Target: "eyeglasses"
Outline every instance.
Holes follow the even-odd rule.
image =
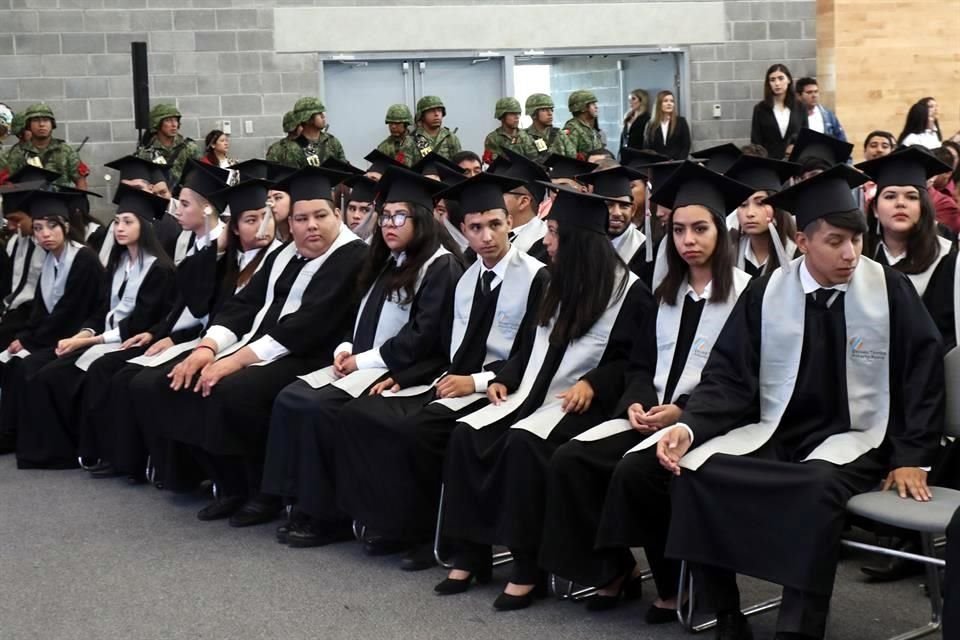
[[[522,197],[528,195],[528,194],[520,192],[510,191],[504,193],[504,195],[511,195],[517,197]]]
[[[393,227],[399,228],[403,226],[410,215],[406,213],[396,213],[392,214],[381,214],[378,218],[378,223],[380,227],[387,226],[388,221]]]

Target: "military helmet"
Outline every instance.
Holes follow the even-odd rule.
[[[527,98],[525,104],[525,112],[527,116],[534,117],[538,109],[554,109],[554,103],[552,99],[549,95],[541,93],[534,93]]]
[[[0,135],[5,136],[11,129],[15,116],[13,111],[6,104],[0,103]]]
[[[568,99],[568,109],[574,116],[586,110],[589,104],[599,102],[596,96],[593,92],[586,90],[578,90],[571,93]]]
[[[319,98],[313,97],[304,97],[297,100],[293,109],[298,125],[308,121],[316,114],[325,112],[325,106]]]
[[[424,96],[416,103],[416,119],[420,120],[424,112],[431,109],[438,108],[442,109],[443,116],[446,116],[446,109],[441,98],[437,96]]]
[[[19,137],[22,133],[26,126],[26,120],[23,111],[14,115],[10,127],[10,133],[15,136]]]
[[[174,104],[166,103],[158,103],[150,110],[150,122],[151,130],[155,132],[159,129],[163,121],[168,118],[182,118],[182,114]]]
[[[289,111],[284,114],[282,121],[282,128],[285,133],[290,133],[296,129],[299,124],[296,120],[294,111]]]
[[[413,117],[408,107],[404,104],[393,104],[387,110],[385,118],[385,124],[396,123],[401,123],[410,126],[413,124]]]
[[[52,122],[52,128],[56,129],[56,122],[54,114],[51,108],[44,103],[37,103],[27,107],[24,113],[24,123],[27,127],[32,118],[49,118]]]
[[[512,97],[505,97],[497,100],[495,107],[495,119],[501,119],[506,114],[513,113],[520,114],[522,111],[519,101]]]

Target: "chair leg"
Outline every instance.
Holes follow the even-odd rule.
[[[931,609],[931,620],[925,625],[894,637],[889,640],[912,640],[930,635],[939,631],[942,623],[942,608],[943,604],[940,583],[940,571],[937,565],[930,563],[924,563],[926,572],[927,588]],[[931,557],[936,557],[936,541],[933,535],[928,533],[922,533],[921,538],[922,554]]]
[[[364,543],[365,541],[366,528],[363,524],[356,520],[352,520],[352,528],[355,539],[359,542]]]
[[[682,626],[689,632],[698,633],[714,628],[717,624],[716,618],[694,625],[695,603],[695,587],[693,577],[687,564],[684,560],[681,565],[681,576],[678,591],[678,618]],[[749,617],[779,608],[782,598],[775,597],[741,609],[744,616]],[[683,605],[685,595],[688,599],[687,604]],[[898,639],[897,640],[907,640],[906,638]]]
[[[441,484],[441,489],[439,503],[437,513],[437,518],[433,550],[435,559],[439,565],[449,570],[453,568],[453,563],[442,558],[440,552],[440,545],[444,511],[445,485]],[[512,554],[508,551],[493,553],[492,558],[492,565],[495,567],[507,564],[513,561]]]

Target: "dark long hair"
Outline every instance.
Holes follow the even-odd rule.
[[[788,81],[786,91],[784,97],[784,105],[789,108],[793,109],[796,102],[796,96],[792,74],[786,66],[780,63],[777,63],[770,66],[767,70],[764,76],[764,96],[763,101],[768,107],[773,108],[774,104],[774,96],[770,87],[769,76],[773,73],[779,71],[784,73],[787,77]]]
[[[796,231],[796,223],[792,215],[781,209],[775,208],[773,216],[777,235],[785,251],[787,247],[787,240],[795,241]],[[767,235],[768,257],[763,273],[768,273],[781,266],[769,229]],[[747,235],[738,229],[729,232],[734,261],[736,261],[740,238]],[[787,255],[789,261],[793,256]]]
[[[906,137],[911,134],[920,134],[924,132],[928,129],[929,117],[929,111],[928,102],[933,98],[923,98],[911,106],[907,113],[903,129],[897,139],[897,144],[901,145]],[[939,140],[940,138],[939,123],[935,120],[936,132]]]
[[[551,279],[539,311],[539,324],[546,327],[555,315],[558,315],[550,336],[550,343],[557,346],[565,345],[585,335],[610,305],[612,296],[618,298],[626,293],[629,270],[614,249],[608,238],[601,234],[573,229],[561,224],[558,229],[559,247],[558,259],[551,262],[550,267]]]
[[[85,245],[84,233],[85,225],[81,216],[77,213],[71,213],[69,219],[56,215],[45,216],[41,219],[54,224],[60,227],[64,234],[65,243],[72,241]]]
[[[711,292],[710,301],[722,302],[727,300],[733,287],[733,273],[734,263],[733,254],[729,249],[731,242],[727,225],[714,213],[710,218],[717,230],[717,240],[711,259]],[[674,305],[681,286],[688,276],[689,266],[678,253],[673,238],[672,228],[674,213],[671,213],[667,227],[668,232],[665,237],[668,271],[666,276],[654,293],[658,302],[663,301],[670,305]]]
[[[154,226],[138,216],[138,220],[140,224],[140,234],[137,242],[139,251],[138,257],[142,260],[144,254],[149,254],[156,257],[156,264],[166,266],[172,269],[174,266],[172,261],[158,240]],[[110,278],[119,265],[121,256],[126,250],[126,246],[115,243],[111,250],[106,269],[107,274]]]
[[[413,214],[412,218],[408,218],[406,224],[414,224],[414,235],[405,250],[406,260],[400,268],[386,275],[386,295],[397,294],[401,304],[407,304],[412,301],[416,293],[415,289],[420,269],[441,245],[450,250],[451,245],[456,252],[451,252],[462,261],[462,255],[449,235],[435,219],[431,210],[419,204],[406,203]],[[391,255],[391,251],[384,241],[381,233],[377,227],[372,236],[367,257],[358,277],[357,293],[362,297],[382,273]],[[382,213],[382,203],[377,206],[377,214]]]
[[[226,134],[222,130],[214,129],[209,132],[205,138],[204,155],[211,164],[218,167],[220,162],[213,148],[213,146],[221,136]]]
[[[891,268],[906,274],[915,274],[925,272],[933,263],[939,254],[939,244],[934,207],[926,189],[918,189],[920,201],[920,218],[912,230],[907,242],[907,256]],[[869,257],[875,258],[880,248],[882,233],[876,212],[876,207],[882,193],[881,189],[871,202],[867,214],[867,224],[868,228],[865,238],[865,248]]]
[[[675,94],[669,90],[663,90],[657,94],[653,113],[647,125],[646,138],[647,144],[652,145],[656,129],[660,129],[662,114],[662,103],[666,97],[674,97],[674,109],[670,116],[667,135],[664,142],[673,136],[679,117],[679,106]]]
[[[273,243],[263,246],[247,266],[249,276],[242,283],[240,279],[241,273],[237,259],[244,251],[240,238],[238,234],[240,215],[231,215],[228,221],[227,228],[222,232],[227,233],[227,244],[224,259],[226,260],[224,273],[222,282],[227,285],[230,292],[234,291],[238,286],[245,285],[259,265],[267,255]],[[274,237],[276,239],[276,225]]]

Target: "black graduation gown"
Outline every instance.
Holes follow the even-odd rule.
[[[474,545],[504,544],[509,547],[518,561],[515,565],[513,582],[531,585],[537,578],[529,571],[534,566],[542,532],[546,469],[550,456],[556,447],[580,432],[561,422],[545,440],[525,430],[510,428],[518,421],[534,413],[546,401],[545,394],[565,353],[565,347],[550,346],[530,394],[517,410],[499,421],[479,429],[460,423],[453,432],[449,443],[444,470],[445,496],[443,535],[456,540],[462,550],[472,547],[455,560],[459,568],[477,570],[473,564],[483,556],[489,561],[489,554]],[[596,366],[582,378],[590,383],[596,394],[590,409],[594,424],[610,413],[623,391],[623,377],[636,336],[653,331],[654,303],[649,289],[639,280],[628,289],[620,312],[614,323],[607,345]],[[518,388],[530,355],[529,351],[509,360],[495,382],[503,383],[512,392]]]
[[[86,238],[85,243],[91,249],[98,254],[103,244],[106,234],[108,225],[101,225]]]
[[[671,524],[667,547],[667,556],[744,573],[802,592],[829,598],[835,574],[846,502],[853,494],[873,488],[890,468],[929,466],[935,453],[943,423],[943,350],[939,335],[927,314],[917,314],[918,298],[909,280],[885,267],[890,313],[890,416],[884,445],[841,467],[822,461],[800,462],[828,437],[849,430],[844,361],[846,342],[842,295],[828,309],[823,301],[806,300],[804,341],[796,386],[781,423],[767,445],[747,456],[714,455],[695,472],[685,471],[673,482]],[[762,299],[769,277],[764,277],[751,284],[738,301],[716,343],[698,384],[688,401],[681,420],[694,431],[694,447],[733,428],[759,420],[759,372]],[[619,483],[614,475],[609,488],[597,542],[602,547],[630,546],[644,537],[643,522],[624,518],[623,513],[642,513],[650,507],[636,484]]]
[[[284,389],[276,399],[271,417],[262,485],[263,492],[296,500],[297,509],[317,520],[332,523],[344,521],[348,518],[337,506],[336,479],[341,411],[356,401],[350,394],[332,385],[314,389],[304,381],[298,380]],[[422,360],[430,360],[449,352],[453,293],[464,268],[454,255],[446,254],[435,259],[426,272],[411,305],[409,319],[399,332],[380,346],[380,353],[390,372],[407,370]],[[382,308],[382,303],[376,311],[377,320],[366,327],[360,322],[352,341],[354,345],[372,344]],[[326,366],[332,362],[333,349],[338,345],[332,345],[326,353]],[[376,304],[375,295],[370,295],[366,305]],[[376,472],[373,468],[364,472]]]
[[[551,459],[548,472],[546,512],[539,563],[547,570],[581,585],[603,586],[629,571],[635,561],[628,548],[596,548],[595,543],[608,485],[613,474],[630,472],[624,454],[648,436],[632,430],[594,441],[571,440],[559,447]],[[676,563],[664,559],[664,547],[670,519],[669,501],[667,493],[669,474],[660,467],[654,455],[631,456],[643,461],[645,471],[650,471],[651,479],[645,486],[647,492],[657,495],[657,511],[632,511],[618,514],[620,518],[636,519],[647,523],[647,536],[643,541],[660,597],[671,598],[676,595],[679,569]],[[654,383],[657,355],[656,328],[635,343],[627,387],[612,418],[626,419],[626,409],[635,402],[647,409],[660,404]],[[673,403],[682,408],[686,405],[687,394],[673,399],[673,392],[685,366],[705,304],[686,297],[683,304],[676,346],[666,384],[663,404]],[[580,416],[569,416],[563,420],[577,421]]]
[[[627,265],[630,271],[639,277],[642,282],[652,289],[652,285],[657,253],[658,253],[662,239],[655,242],[653,249],[653,259],[649,261],[646,260],[646,243],[650,241],[647,237]]]
[[[15,309],[0,312],[0,344],[4,349],[15,339],[17,334],[28,325],[32,308],[30,302],[24,302]],[[4,280],[3,293],[5,298],[15,291],[19,291],[26,283],[29,273],[29,267],[33,258],[34,251],[41,250],[36,244],[19,236],[15,242],[25,241],[29,243],[25,256],[23,273],[19,282],[12,282],[13,272],[13,257],[8,257],[8,275]],[[14,246],[14,257],[16,249],[16,242]]]
[[[74,335],[82,328],[83,320],[93,313],[99,303],[103,270],[96,254],[88,248],[81,248],[75,257],[65,284],[64,294],[50,313],[42,299],[42,284],[38,283],[34,300],[31,305],[24,305],[30,308],[30,318],[27,324],[16,336],[26,350],[31,353],[55,347],[58,340]],[[19,419],[19,412],[23,402],[21,396],[25,393],[23,385],[25,372],[20,358],[14,358],[4,365],[0,365],[0,379],[4,394],[0,406],[0,433],[15,433]]]
[[[433,533],[442,477],[443,460],[450,434],[458,419],[486,405],[488,401],[482,398],[457,411],[439,404],[430,404],[437,396],[432,389],[416,396],[388,398],[381,396],[364,396],[344,406],[340,419],[340,441],[337,458],[337,503],[343,511],[372,530],[391,539],[418,542],[429,540]],[[500,372],[505,361],[491,362],[485,366],[487,339],[492,326],[501,290],[500,285],[485,297],[480,293],[479,278],[470,315],[462,342],[448,369],[450,375],[468,375],[482,370]],[[511,357],[524,347],[524,340],[532,340],[538,309],[549,275],[543,267],[531,283],[525,315],[511,349]]]
[[[87,379],[86,373],[74,365],[84,350],[57,358],[52,348],[34,353],[23,361],[28,366],[25,379],[26,404],[21,414],[18,428],[17,459],[19,468],[71,468],[77,465],[78,435],[84,386]],[[129,315],[118,323],[121,340],[125,340],[148,329],[162,317],[170,307],[173,288],[173,268],[163,264],[155,263],[145,275],[138,290],[134,308]],[[107,274],[106,284],[101,292],[102,301],[95,317],[81,324],[98,331],[103,329],[109,306],[111,274]],[[124,354],[114,353],[105,355],[91,366],[110,366],[102,361],[123,363],[122,356],[131,357],[129,350]]]

